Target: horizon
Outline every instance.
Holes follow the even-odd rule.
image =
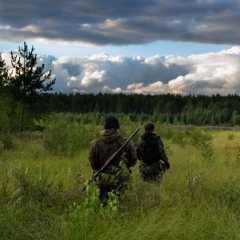
[[[158,93],[197,94],[240,94],[240,49],[239,40],[240,34],[238,29],[240,2],[236,1],[215,1],[201,0],[180,2],[175,0],[168,2],[161,0],[145,0],[140,2],[136,0],[124,0],[120,2],[101,0],[77,1],[71,0],[67,2],[60,0],[57,4],[52,1],[42,0],[41,5],[31,1],[26,2],[20,5],[17,0],[7,1],[0,0],[0,32],[1,36],[0,45],[0,51],[10,63],[6,51],[15,50],[23,46],[23,42],[27,43],[28,47],[34,46],[35,53],[39,55],[38,64],[44,63],[47,71],[51,70],[57,80],[55,90],[59,92],[112,92],[153,94]]]

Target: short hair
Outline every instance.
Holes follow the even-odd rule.
[[[155,129],[155,127],[153,123],[147,123],[144,127],[145,131],[149,131],[153,132]]]

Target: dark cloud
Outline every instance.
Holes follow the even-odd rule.
[[[100,0],[78,0],[62,1],[44,0],[40,1],[32,0],[27,0],[20,2],[17,0],[0,0],[0,32],[2,41],[21,41],[29,39],[43,38],[47,40],[59,40],[72,42],[87,43],[98,45],[116,45],[139,44],[147,43],[159,40],[186,41],[192,42],[235,45],[239,44],[240,34],[239,28],[240,16],[240,0],[234,0],[230,1],[222,0],[186,0],[182,1],[176,0],[167,1],[161,0]]]

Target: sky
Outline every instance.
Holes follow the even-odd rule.
[[[17,50],[25,41],[30,49],[33,45],[38,58],[38,65],[44,64],[46,71],[52,70],[52,77],[57,79],[53,91],[65,93],[122,93],[163,94],[168,93],[185,95],[240,94],[240,33],[239,29],[240,17],[240,0],[164,0],[71,0],[67,1],[59,0],[24,0],[20,5],[18,0],[0,0],[0,52],[8,67],[11,68],[10,51]]]

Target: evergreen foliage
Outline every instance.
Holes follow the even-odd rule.
[[[204,95],[186,95],[186,96],[170,94],[153,95],[133,94],[112,94],[108,93],[104,94],[101,93],[97,94],[80,94],[82,93],[70,94],[56,93],[51,95],[50,102],[50,107],[52,112],[69,112],[79,114],[90,113],[97,112],[103,114],[111,113],[128,115],[131,121],[144,121],[149,119],[153,122],[155,122],[178,125],[196,125],[203,126],[205,125],[240,126],[240,95],[232,95],[222,96],[218,94],[210,96]]]
[[[46,111],[46,101],[48,96],[47,92],[51,90],[56,80],[51,80],[51,71],[44,73],[44,64],[37,66],[37,55],[33,53],[35,48],[33,46],[29,52],[26,42],[25,42],[23,48],[19,47],[18,54],[14,54],[11,50],[11,62],[13,70],[8,74],[4,60],[0,56],[0,91],[1,95],[8,94],[9,101],[8,102],[11,108],[9,118],[14,118],[18,120],[18,130],[22,130],[29,129],[33,124],[33,119],[39,119]]]
[[[3,58],[2,60],[2,56],[0,53],[0,89],[2,92],[3,88],[3,87],[6,81],[7,81],[8,75],[8,71],[6,67],[6,63],[5,62]]]

